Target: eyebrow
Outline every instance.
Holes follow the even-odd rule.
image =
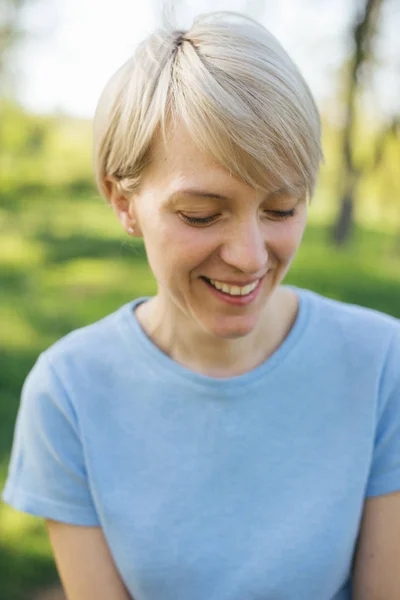
[[[172,196],[179,195],[179,194],[190,195],[196,197],[214,198],[220,200],[225,200],[225,201],[229,199],[229,197],[224,195],[211,192],[205,190],[187,189],[183,189],[179,190],[176,190],[172,195]]]
[[[189,189],[181,189],[177,190],[171,194],[171,197],[178,195],[188,195],[196,197],[208,198],[212,198],[225,201],[230,199],[229,197],[224,195],[211,192],[205,190]],[[268,196],[272,197],[289,194],[294,194],[294,190],[292,190],[287,187],[281,187],[270,192]]]

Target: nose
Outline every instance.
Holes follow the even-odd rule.
[[[268,260],[267,242],[265,236],[265,229],[261,223],[255,218],[251,220],[244,220],[235,227],[230,234],[221,247],[220,251],[220,255],[223,261],[243,273],[254,275],[263,272]]]

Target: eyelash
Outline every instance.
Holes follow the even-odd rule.
[[[201,218],[199,217],[190,217],[182,213],[180,214],[184,221],[191,225],[208,225],[214,222],[218,215],[214,215]],[[279,220],[284,220],[294,216],[296,212],[295,208],[285,211],[266,211],[270,214],[273,214]]]
[[[217,215],[210,216],[202,218],[192,217],[190,217],[181,213],[182,218],[187,222],[190,224],[195,225],[206,225],[212,223],[217,217]]]

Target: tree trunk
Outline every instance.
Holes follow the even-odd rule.
[[[346,245],[344,244],[350,240],[354,225],[353,212],[354,212],[353,205],[353,199],[352,195],[346,194],[342,199],[339,215],[333,229],[333,239],[336,245],[341,246]]]
[[[358,94],[360,83],[360,73],[363,66],[371,59],[372,51],[372,44],[376,31],[383,0],[364,0],[363,10],[357,13],[352,30],[352,38],[354,42],[354,54],[351,61],[350,70],[348,75],[345,122],[342,140],[342,150],[344,163],[342,172],[340,176],[339,189],[342,189],[344,182],[344,192],[339,195],[342,199],[338,218],[332,229],[331,234],[334,242],[338,245],[344,245],[348,240],[354,227],[353,221],[354,213],[354,199],[358,180],[363,173],[360,167],[356,165],[354,156],[356,99]]]

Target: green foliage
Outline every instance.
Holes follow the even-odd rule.
[[[384,139],[382,158],[376,166],[374,160],[381,129],[386,124],[380,123],[376,125],[373,121],[372,116],[360,107],[357,115],[355,127],[355,139],[353,147],[356,166],[361,169],[363,173],[356,191],[355,204],[355,221],[361,226],[370,228],[400,232],[400,180],[397,174],[400,161],[400,138],[394,133],[388,132]],[[343,176],[343,158],[341,154],[341,124],[334,124],[325,118],[323,125],[323,146],[325,154],[325,163],[322,167],[317,185],[313,219],[325,224],[333,222],[339,208],[338,203],[342,192]]]
[[[0,129],[0,184],[4,194],[19,190],[24,194],[27,187],[40,189],[44,187],[57,188],[76,185],[80,182],[81,189],[94,191],[91,170],[91,122],[62,116],[50,116],[34,115],[27,112],[20,106],[9,100],[1,100],[0,105],[0,112],[2,125]]]

